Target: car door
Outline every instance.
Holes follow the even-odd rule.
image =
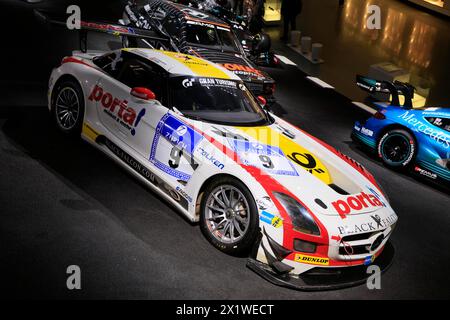
[[[168,110],[162,103],[165,100],[164,95],[164,87],[165,83],[163,71],[157,66],[146,60],[125,52],[121,52],[119,57],[116,58],[115,65],[106,70],[111,76],[101,78],[94,89],[91,95],[93,100],[97,101],[97,108],[98,116],[103,125],[110,131],[110,133],[128,145],[144,157],[149,158],[151,143],[158,122]],[[131,95],[131,89],[140,87],[152,90],[156,94],[156,99],[152,100],[145,100]]]

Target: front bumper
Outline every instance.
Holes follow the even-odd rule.
[[[317,267],[309,270],[297,276],[287,273],[279,273],[267,264],[260,262],[253,258],[249,258],[246,266],[268,281],[276,285],[292,289],[304,291],[315,291],[332,290],[360,285],[366,282],[368,277],[372,275],[366,271],[368,266],[364,265],[345,267]],[[382,274],[391,266],[395,250],[392,244],[388,240],[382,252],[376,259],[373,264],[379,267]]]

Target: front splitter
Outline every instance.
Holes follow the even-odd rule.
[[[276,285],[292,289],[304,291],[318,291],[333,290],[356,286],[366,283],[368,278],[373,274],[367,272],[368,265],[345,267],[334,267],[324,268],[320,267],[314,268],[298,276],[293,276],[289,274],[280,274],[275,271],[268,265],[249,257],[246,266],[268,281]],[[377,258],[372,265],[377,265],[380,269],[381,273],[385,272],[392,264],[395,250],[391,243],[387,242],[382,253]]]

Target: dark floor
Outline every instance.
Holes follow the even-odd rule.
[[[284,118],[334,146],[363,164],[371,171],[386,190],[400,219],[391,240],[396,249],[393,266],[382,277],[382,290],[369,291],[365,286],[336,291],[309,293],[294,291],[273,286],[245,267],[246,259],[231,257],[216,250],[202,236],[198,227],[189,223],[165,203],[99,152],[81,141],[67,139],[56,132],[49,121],[45,106],[40,103],[33,104],[25,92],[16,97],[11,105],[0,104],[0,265],[2,294],[11,297],[44,298],[90,298],[239,299],[436,299],[450,298],[448,267],[450,259],[448,235],[450,231],[450,198],[448,194],[411,177],[389,171],[350,142],[349,135],[354,120],[363,116],[362,111],[353,108],[347,99],[331,91],[320,89],[305,79],[303,73],[291,65],[281,69],[269,70],[277,82],[277,97],[281,106],[278,110]],[[66,267],[73,264],[80,265],[82,272],[82,290],[74,292],[66,289]],[[62,55],[74,40],[69,34],[54,38],[42,32],[42,37],[54,48],[63,47],[57,51],[50,51],[52,56]],[[37,50],[45,53],[20,52],[13,62],[28,54],[36,61],[52,61],[45,55],[46,49],[42,46]],[[49,72],[43,64],[35,67],[38,72]],[[32,74],[39,88],[41,74]],[[46,89],[36,95],[44,100]],[[15,38],[22,44],[23,34]],[[112,40],[107,45],[114,46]]]

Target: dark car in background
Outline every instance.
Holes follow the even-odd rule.
[[[228,70],[233,72],[243,80],[255,96],[263,96],[269,104],[274,102],[275,81],[264,71],[259,69],[247,56],[245,50],[233,31],[231,26],[222,20],[208,13],[184,5],[162,0],[149,0],[145,1],[130,1],[126,6],[120,24],[155,31],[159,37],[169,39],[164,43],[147,39],[134,38],[123,36],[123,47],[145,47],[169,50],[197,56],[221,65]]]

